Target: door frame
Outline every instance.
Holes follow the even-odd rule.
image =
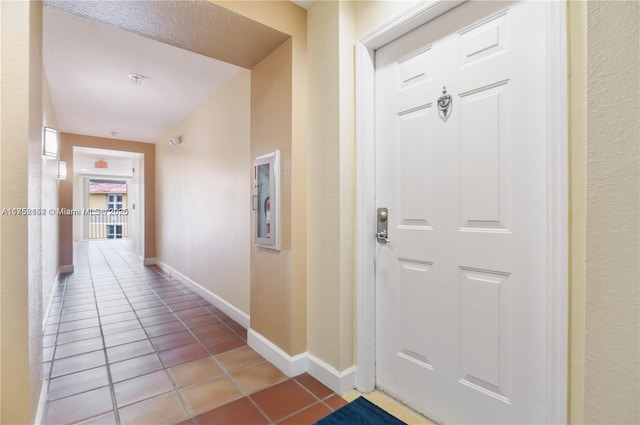
[[[547,423],[567,423],[568,405],[568,312],[569,308],[568,287],[568,202],[569,196],[568,173],[568,94],[566,1],[547,2],[546,28],[541,31],[546,39],[548,57],[546,74],[547,114],[548,177],[547,186],[549,209],[547,213],[549,226],[547,254],[548,274],[548,313],[547,328],[549,339],[547,355]],[[356,212],[357,226],[356,255],[356,389],[365,393],[373,391],[376,385],[375,350],[375,224],[375,50],[462,4],[467,0],[429,0],[417,4],[358,38],[356,42]]]

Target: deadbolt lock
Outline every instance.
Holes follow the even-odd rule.
[[[377,241],[381,243],[389,243],[388,234],[388,208],[377,208],[377,216],[376,237]]]

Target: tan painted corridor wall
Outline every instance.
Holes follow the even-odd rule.
[[[640,424],[640,225],[639,220],[640,198],[640,5],[636,2],[587,2],[569,4],[570,20],[571,100],[571,290],[570,423],[597,423]]]
[[[3,214],[0,218],[0,424],[21,424],[34,422],[42,383],[42,227],[39,216]],[[41,178],[42,170],[41,147],[42,123],[42,4],[37,2],[0,2],[0,44],[2,49],[0,71],[0,208],[41,208]]]
[[[249,155],[250,145],[250,71],[242,69],[214,93],[156,145],[157,255],[158,260],[185,275],[245,313],[249,315],[250,225],[250,188],[251,166]],[[166,142],[172,137],[182,135],[182,144],[175,147]]]

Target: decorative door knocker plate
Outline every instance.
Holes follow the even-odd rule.
[[[437,103],[438,103],[438,110],[442,112],[445,118],[447,117],[449,109],[450,108],[452,103],[452,96],[447,94],[446,86],[444,87],[443,88],[443,94],[440,98],[439,96]]]

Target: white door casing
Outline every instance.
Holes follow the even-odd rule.
[[[378,126],[377,203],[371,201],[372,151],[373,110],[363,107],[371,94],[373,49],[411,22],[432,19],[441,3],[431,1],[370,35],[358,47],[358,100],[359,218],[358,340],[357,385],[363,391],[370,390],[375,377],[374,362],[379,362],[378,384],[441,420],[459,422],[565,422],[566,416],[566,163],[565,108],[567,95],[550,89],[562,88],[564,37],[549,43],[550,29],[562,21],[564,8],[540,3],[532,11],[517,3],[498,3],[492,11],[485,5],[468,3],[376,52],[381,84],[376,87],[375,98],[393,111],[375,118]],[[376,206],[390,206],[390,245],[375,245],[372,236]],[[436,101],[444,84],[453,96],[453,109],[447,118],[438,114]],[[378,358],[371,356],[375,332],[371,326],[374,294],[378,300]],[[371,294],[371,270],[374,249],[378,251],[378,293]]]

